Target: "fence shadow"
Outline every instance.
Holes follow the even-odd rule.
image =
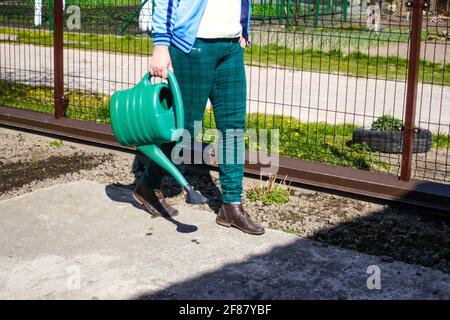
[[[411,207],[409,213],[399,213],[398,219],[392,217],[394,208],[386,207],[362,217],[319,230],[312,236],[306,239],[297,238],[285,245],[276,247],[263,254],[253,255],[242,262],[219,264],[217,269],[169,286],[160,290],[137,294],[133,299],[378,299],[450,299],[450,224],[441,217],[432,218],[421,215],[425,209]],[[367,268],[371,265],[381,266],[382,274],[382,290],[371,290],[367,288]],[[411,265],[412,263],[434,268],[433,270]],[[251,240],[257,242],[263,238],[255,237]],[[435,272],[437,268],[448,273]],[[387,219],[388,214],[393,221]]]

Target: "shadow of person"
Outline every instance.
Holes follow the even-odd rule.
[[[149,214],[144,207],[134,200],[132,193],[133,193],[134,188],[130,188],[134,184],[127,185],[119,184],[113,183],[115,184],[110,184],[105,187],[105,191],[107,195],[111,200],[124,203],[130,203],[134,207],[138,209],[142,210]],[[172,223],[176,226],[176,230],[181,233],[192,233],[198,230],[197,226],[186,224],[178,221],[169,215],[164,213],[161,217]]]
[[[207,205],[213,212],[217,214],[220,208],[221,204],[221,191],[217,186],[218,182],[216,178],[211,175],[212,167],[206,165],[196,164],[192,164],[190,165],[183,165],[183,173],[191,185],[203,195],[209,199]]]
[[[213,170],[213,166],[207,164],[203,158],[205,151],[206,145],[192,140],[191,149],[184,149],[180,152],[179,156],[183,157],[183,160],[189,162],[176,166],[189,183],[204,196],[208,199],[208,205],[211,210],[217,214],[221,205],[221,192],[217,185],[219,181],[211,175],[211,170]],[[172,176],[166,173],[161,186],[161,191],[165,197],[172,197],[177,196],[181,193],[184,193],[181,187]],[[148,159],[144,154],[140,154],[135,157],[133,165],[133,170],[135,177],[134,183],[137,184],[144,173]],[[168,158],[172,158],[172,151],[175,143],[162,144],[161,149]],[[203,156],[198,159],[198,152]],[[190,152],[184,157],[184,152]]]
[[[214,213],[218,213],[221,203],[221,193],[217,185],[217,180],[211,176],[211,167],[203,164],[194,164],[188,165],[184,164],[178,166],[180,171],[194,188],[202,193],[208,200],[208,206]],[[132,170],[134,177],[133,183],[128,184],[114,183],[106,186],[105,191],[108,197],[114,201],[129,203],[137,209],[142,210],[148,213],[146,209],[133,198],[133,192],[137,184],[140,182],[145,170],[146,163],[150,160],[144,155],[140,153],[135,155],[132,166]],[[161,186],[161,190],[165,198],[177,197],[183,190],[173,177],[167,174],[164,178]],[[162,217],[176,225],[176,231],[183,233],[191,233],[197,230],[196,226],[183,224],[167,214]]]

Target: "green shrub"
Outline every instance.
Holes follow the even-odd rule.
[[[403,127],[403,125],[402,120],[399,119],[389,115],[385,115],[375,120],[372,124],[372,129],[382,131],[401,131]]]

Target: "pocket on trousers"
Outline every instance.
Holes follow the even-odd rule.
[[[199,55],[203,52],[203,48],[199,47],[194,47],[196,46],[192,47],[190,54],[193,55]]]

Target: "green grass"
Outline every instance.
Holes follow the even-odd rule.
[[[252,16],[258,16],[272,17],[277,16],[277,9],[275,5],[269,5],[253,4],[251,7],[251,12]],[[281,18],[284,14],[279,14],[278,12],[278,16]]]
[[[277,186],[272,190],[268,192],[263,188],[252,188],[247,191],[247,197],[251,202],[260,201],[265,204],[281,204],[289,202],[289,191],[283,188]]]
[[[266,115],[254,113],[247,116],[247,128],[256,130],[257,136],[261,130],[278,129],[280,142],[279,149],[273,150],[255,141],[246,140],[246,146],[252,150],[273,151],[285,156],[307,160],[350,167],[369,169],[373,171],[390,171],[392,167],[386,162],[381,160],[377,154],[370,152],[367,146],[359,144],[351,144],[353,130],[357,127],[351,124],[341,124],[335,125],[317,122],[304,123],[290,117],[285,117],[278,115]],[[52,114],[54,110],[53,88],[44,86],[33,86],[8,82],[0,80],[0,105]],[[110,124],[109,111],[109,103],[110,99],[109,95],[70,90],[66,90],[66,116],[70,118],[105,124]],[[450,135],[433,135],[433,147],[438,148],[450,148]],[[211,109],[206,109],[203,129],[216,127],[214,117]],[[203,137],[205,142],[214,142],[212,137]]]
[[[127,35],[126,36],[106,35],[79,33],[64,32],[64,39],[65,42],[64,47],[71,48],[108,51],[126,54],[152,55],[153,47],[153,41],[147,36],[143,36],[139,37]],[[22,43],[46,46],[53,46],[53,33],[48,31],[38,31],[23,29],[18,29],[4,28],[0,27],[0,34],[5,34],[18,35],[20,43]]]
[[[383,25],[379,32],[372,31],[368,29],[365,23],[360,24],[354,23],[340,23],[336,20],[331,24],[326,21],[331,21],[329,15],[324,16],[326,20],[323,22],[323,16],[319,16],[319,22],[317,27],[313,27],[313,22],[314,10],[308,15],[305,7],[300,7],[299,14],[298,25],[283,25],[286,21],[286,15],[285,11],[277,13],[276,6],[272,5],[252,5],[252,15],[255,20],[265,20],[264,17],[273,21],[278,19],[282,25],[278,26],[281,32],[288,32],[287,36],[292,36],[295,32],[296,42],[306,49],[313,49],[325,51],[336,50],[349,47],[357,49],[363,48],[363,50],[369,47],[381,47],[386,46],[390,43],[408,43],[410,39],[410,31],[408,27],[400,26]],[[425,41],[433,31],[424,29],[421,34],[422,41]],[[339,12],[341,8],[337,7],[335,11]],[[258,34],[252,38],[258,40]],[[292,22],[292,14],[290,19]]]
[[[332,51],[322,51],[310,49],[306,50],[295,50],[277,45],[257,46],[253,45],[246,51],[245,58],[246,63],[251,65],[272,66],[281,66],[294,69],[313,71],[321,71],[329,73],[338,73],[363,77],[375,77],[379,79],[386,79],[405,80],[407,75],[408,60],[395,56],[383,57],[385,56],[370,56],[359,52],[355,52],[345,55],[340,51],[336,50]],[[439,63],[434,63],[421,60],[419,74],[419,81],[437,84],[441,84],[450,85],[450,63],[443,65]]]
[[[433,147],[438,148],[443,148],[450,149],[450,134],[433,134],[432,139],[433,143]]]
[[[52,114],[54,113],[54,100],[53,96],[54,92],[53,88],[44,86],[32,86],[7,82],[0,79],[0,105]],[[84,92],[71,90],[65,92],[67,104],[66,109],[66,116],[71,118],[106,124],[110,123],[109,114],[109,96],[95,93],[88,94]]]
[[[54,148],[59,148],[63,146],[63,141],[61,139],[58,139],[51,141],[49,145]]]
[[[287,3],[278,6],[278,11],[276,5],[266,4],[252,4],[251,9],[252,15],[255,16],[275,17],[286,18],[287,14]],[[308,11],[306,4],[297,8],[297,15],[302,19],[302,15],[314,16],[314,2],[311,2],[310,10]],[[319,7],[320,7],[320,12],[324,14],[331,13],[331,12],[338,13],[342,12],[342,8],[340,4],[338,5],[330,6],[329,11],[325,3],[321,3]],[[291,2],[289,13],[291,19],[295,11],[295,3]]]
[[[381,47],[386,46],[390,43],[408,43],[410,36],[409,31],[398,28],[395,29],[383,30],[378,33],[367,29],[367,27],[361,27],[353,26],[349,27],[341,25],[336,26],[325,26],[314,28],[301,26],[297,27],[289,27],[285,29],[289,32],[295,32],[297,38],[296,43],[301,45],[305,48],[315,49],[325,51],[337,50],[350,47],[355,49],[365,50],[369,47]],[[421,35],[424,41],[426,38],[426,31]]]
[[[325,52],[335,51],[358,52],[367,53],[368,48],[381,48],[393,43],[402,43],[406,46],[408,45],[409,33],[383,32],[378,33],[368,30],[357,30],[359,29],[350,30],[337,28],[323,27],[315,29],[310,27],[298,27],[299,31],[291,32],[289,31],[284,35],[284,30],[278,32],[283,32],[283,37],[280,37],[281,47],[284,46],[284,37],[287,39],[288,47],[293,48],[295,40],[296,51],[307,50],[313,50]],[[252,33],[253,45],[268,45],[267,40],[266,31],[262,31],[254,30]],[[272,39],[271,45],[276,45]],[[392,54],[396,54],[394,50],[391,50]],[[379,55],[383,56],[383,52]]]
[[[250,65],[273,66],[280,66],[299,70],[314,71],[319,71],[352,75],[360,77],[372,77],[401,80],[405,79],[407,74],[408,60],[394,56],[387,57],[371,56],[357,52],[345,55],[340,50],[324,51],[311,49],[303,50],[293,50],[281,46],[273,45],[260,46],[252,45],[245,53],[245,62]],[[83,49],[109,51],[117,53],[128,54],[151,55],[153,47],[152,39],[147,36],[122,36],[76,33],[64,32],[65,47]],[[450,63],[445,65],[422,61],[420,62],[419,81],[432,83],[450,85]],[[18,35],[21,43],[26,43],[38,45],[51,46],[53,42],[53,36],[51,32],[6,28],[0,28],[0,33]]]
[[[256,129],[256,134],[259,135],[260,130],[264,130],[277,129],[279,134],[279,145],[278,150],[273,150],[281,155],[294,158],[350,167],[370,169],[374,171],[390,170],[389,164],[379,159],[379,157],[370,151],[366,145],[358,144],[351,144],[353,130],[358,126],[350,124],[341,124],[335,125],[318,122],[311,122],[307,123],[301,122],[293,118],[279,115],[269,115],[265,118],[263,114],[257,113],[253,113],[247,116],[247,129]],[[262,145],[257,142],[246,139],[246,147],[252,150],[265,151],[272,151],[269,146]],[[207,109],[204,122],[204,128],[216,128],[215,121],[211,109]],[[212,138],[209,137],[205,142],[213,142]],[[270,141],[270,132],[267,141]]]
[[[141,0],[66,0],[67,5],[73,4],[89,6],[96,7],[113,7],[132,6],[138,6],[141,4]]]
[[[71,5],[78,5],[82,7],[85,6],[101,8],[108,7],[115,7],[130,6],[137,7],[141,4],[141,0],[66,0],[66,6]],[[22,6],[34,6],[34,0],[22,0]],[[49,0],[43,0],[43,6],[49,6]]]

